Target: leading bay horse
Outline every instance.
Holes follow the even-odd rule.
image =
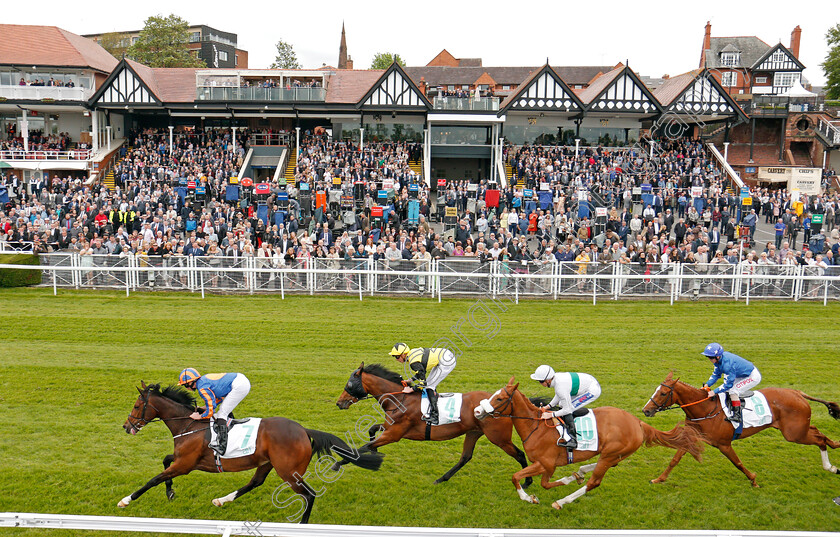
[[[597,450],[575,450],[569,462],[567,448],[556,446],[559,435],[550,420],[541,420],[542,411],[517,389],[519,385],[512,377],[506,386],[493,394],[487,401],[492,410],[483,404],[474,410],[479,420],[491,415],[497,419],[503,417],[512,419],[517,432],[522,439],[525,452],[533,464],[513,474],[512,481],[521,499],[530,503],[540,503],[535,495],[529,495],[520,487],[519,482],[524,477],[542,474],[541,486],[546,489],[581,481],[586,472],[593,471],[586,486],[565,497],[552,503],[552,507],[560,509],[600,485],[606,472],[639,449],[644,444],[649,447],[653,445],[664,446],[690,453],[699,461],[703,449],[698,433],[692,429],[677,427],[668,432],[659,431],[624,410],[612,407],[601,407],[590,410],[596,417],[598,442]],[[600,454],[599,462],[582,466],[571,476],[555,481],[550,481],[557,467],[587,460]]]
[[[147,385],[141,382],[140,394],[123,426],[127,433],[134,435],[147,424],[157,420],[163,421],[172,433],[174,440],[174,453],[164,459],[164,471],[154,477],[142,487],[119,502],[118,507],[125,508],[149,489],[165,481],[167,497],[173,499],[172,478],[198,470],[208,472],[237,472],[257,468],[255,474],[247,485],[223,497],[214,499],[212,504],[221,506],[263,484],[272,469],[287,483],[300,501],[301,509],[298,513],[301,523],[308,522],[316,494],[303,479],[313,454],[335,454],[345,461],[369,470],[376,470],[380,467],[383,455],[376,453],[364,453],[352,450],[344,441],[331,434],[302,427],[299,423],[282,417],[262,418],[257,434],[255,452],[248,456],[221,460],[222,469],[217,468],[213,451],[208,446],[210,439],[208,421],[192,420],[189,415],[196,410],[194,397],[180,387],[170,386],[161,390],[160,385]]]
[[[422,419],[420,409],[421,393],[403,393],[402,376],[378,364],[366,365],[362,362],[350,377],[336,404],[340,409],[346,409],[354,403],[369,397],[375,398],[385,415],[385,423],[373,425],[369,431],[370,441],[364,446],[373,449],[404,439],[442,441],[465,435],[461,457],[457,464],[433,483],[437,484],[447,481],[472,458],[476,443],[483,435],[517,461],[524,469],[527,465],[526,455],[512,441],[512,422],[508,419],[478,421],[472,413],[481,400],[490,396],[489,392],[477,391],[463,393],[460,422],[430,427]],[[524,486],[529,486],[533,480],[529,476]],[[381,431],[380,436],[374,435]]]
[[[645,416],[652,417],[658,412],[682,407],[686,417],[686,425],[699,431],[706,442],[720,450],[750,481],[753,487],[757,487],[756,474],[747,470],[731,446],[734,430],[732,424],[726,420],[718,397],[707,398],[707,392],[689,385],[673,377],[671,371],[656,390],[643,409]],[[811,410],[808,400],[824,404],[834,419],[840,419],[840,406],[836,403],[814,398],[798,390],[777,388],[764,388],[757,391],[764,395],[770,408],[773,422],[759,427],[744,428],[740,438],[745,438],[771,427],[779,429],[787,441],[801,444],[818,446],[821,453],[822,466],[826,470],[836,474],[840,473],[829,461],[827,447],[834,449],[840,447],[840,442],[831,441],[815,427],[810,425]],[[651,483],[663,483],[685,453],[678,451],[665,471]]]

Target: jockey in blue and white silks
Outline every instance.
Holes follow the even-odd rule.
[[[732,420],[742,424],[742,409],[739,401],[743,394],[754,389],[761,382],[761,375],[758,369],[749,361],[733,353],[725,351],[719,343],[709,343],[701,354],[708,357],[714,365],[713,373],[704,385],[704,389],[709,390],[709,397],[725,392],[729,394],[733,410]],[[722,385],[713,390],[709,388],[716,383],[722,375],[724,380]]]
[[[209,446],[223,456],[226,449],[228,428],[227,419],[236,406],[247,396],[250,390],[250,383],[246,376],[240,373],[226,373],[201,375],[193,368],[186,368],[179,375],[179,384],[198,392],[205,404],[205,410],[201,415],[194,413],[190,416],[194,419],[214,419],[213,425],[217,435],[217,442]]]

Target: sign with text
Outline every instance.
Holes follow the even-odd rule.
[[[698,197],[702,197],[703,186],[692,186],[691,189],[691,196],[696,198]]]
[[[455,207],[446,207],[445,216],[448,217],[457,217],[457,208]]]
[[[596,216],[599,217],[606,217],[607,215],[607,208],[605,207],[597,207],[596,210]]]
[[[578,190],[577,195],[579,201],[587,201],[588,197],[588,191],[584,190]]]
[[[819,195],[822,193],[821,182],[822,179],[821,174],[822,170],[819,168],[791,168],[791,176],[788,185],[788,190],[799,189],[802,194],[807,195]]]

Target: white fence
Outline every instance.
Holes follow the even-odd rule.
[[[28,513],[0,513],[0,527],[161,533],[267,537],[279,536],[288,537],[390,537],[397,534],[403,537],[633,537],[730,537],[734,535],[746,537],[836,537],[840,534],[827,532],[744,531],[736,530],[619,530],[551,529],[432,528],[329,525],[300,525],[280,523],[209,520],[174,519],[104,516],[88,516]]]
[[[303,258],[287,264],[277,259],[247,257],[218,257],[81,255],[67,252],[40,255],[40,266],[4,265],[0,268],[42,269],[42,284],[55,288],[123,289],[128,293],[143,290],[169,290],[203,292],[299,294],[347,294],[360,296],[399,295],[430,297],[476,295],[515,299],[526,298],[613,300],[641,298],[666,299],[670,301],[710,299],[751,300],[760,299],[828,301],[840,299],[840,266],[821,267],[792,265],[718,264],[636,264],[566,262],[560,263],[480,262],[476,259],[451,258],[439,261],[375,261],[371,258],[344,259]]]

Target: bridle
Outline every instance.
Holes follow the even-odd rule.
[[[139,418],[134,418],[130,412],[127,417],[127,422],[138,432],[146,425],[158,421],[167,422],[165,421],[187,420],[196,421],[188,416],[165,418],[160,417],[160,411],[150,402],[148,388],[139,395],[144,404]],[[157,416],[151,419],[145,419],[147,407],[151,407],[156,412]],[[188,433],[183,433],[192,423],[188,423],[184,427],[174,438],[202,430],[202,429]]]
[[[710,398],[704,398],[690,403],[682,404],[674,403],[674,390],[673,385],[668,385],[664,382],[660,383],[660,388],[654,395],[659,392],[663,392],[662,388],[668,388],[669,391],[663,404],[655,402],[652,395],[649,399],[649,402],[654,405],[656,413],[675,409],[683,409],[706,401]],[[703,417],[695,418],[686,417],[688,421],[700,421],[713,418],[720,414],[721,410],[718,411]]]
[[[354,372],[347,384],[344,391],[355,400],[350,404],[354,404],[360,401],[368,399],[375,399],[385,411],[389,411],[382,407],[381,402],[381,398],[391,395],[402,395],[404,399],[407,394],[401,391],[384,393],[378,396],[373,396],[366,391],[361,380],[361,373],[357,376]],[[354,382],[354,378],[359,379]]]
[[[536,418],[528,416],[516,416],[512,414],[503,414],[501,413],[507,406],[511,404],[513,395],[510,391],[509,392],[506,385],[503,389],[508,398],[506,402],[498,408],[494,408],[493,411],[488,413],[488,415],[497,418],[523,419],[535,421],[539,422],[539,418]],[[539,424],[538,422],[525,438],[522,439],[523,446],[527,441],[539,428]],[[546,420],[546,425],[551,426],[548,420]]]

